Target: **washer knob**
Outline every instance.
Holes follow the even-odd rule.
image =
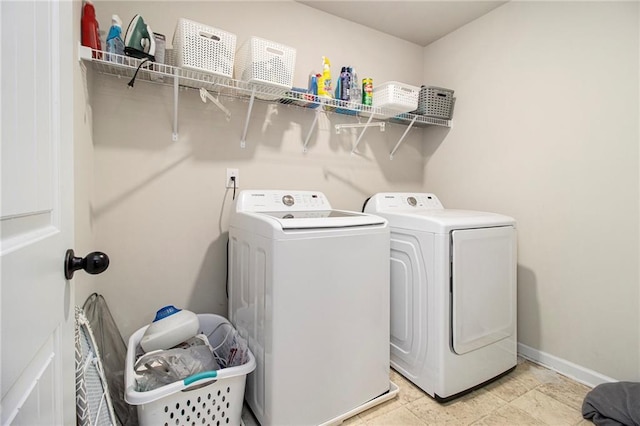
[[[417,201],[415,197],[411,196],[407,198],[407,201],[410,206],[415,207],[417,205]]]
[[[294,200],[293,196],[289,195],[286,195],[282,197],[282,199],[283,203],[287,206],[291,206],[294,204]]]

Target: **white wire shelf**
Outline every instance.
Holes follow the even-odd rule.
[[[394,122],[401,124],[409,124],[415,118],[414,126],[421,127],[434,126],[451,127],[451,120],[444,119],[415,114],[408,113],[404,113],[396,116],[388,120]]]
[[[210,91],[223,96],[250,98],[249,107],[240,146],[245,147],[245,139],[254,99],[274,101],[284,104],[321,111],[368,118],[367,124],[363,129],[358,141],[373,119],[407,125],[408,128],[392,152],[391,157],[412,126],[418,127],[435,126],[451,127],[451,120],[447,120],[408,113],[397,114],[375,106],[369,106],[356,102],[345,101],[309,94],[297,89],[291,90],[273,85],[242,81],[223,76],[143,60],[127,56],[111,54],[79,45],[79,58],[96,72],[103,74],[127,78],[159,84],[174,87],[174,108],[173,141],[178,139],[178,122],[177,118],[178,91],[179,87]],[[305,152],[310,135],[315,126],[316,119],[310,130],[304,145]],[[169,59],[173,55],[170,49],[166,52]],[[357,148],[357,142],[353,150]]]

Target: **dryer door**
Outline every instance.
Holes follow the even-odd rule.
[[[496,342],[515,333],[516,309],[516,230],[510,226],[503,227],[457,230],[451,232],[451,241],[452,263],[451,270],[452,312],[452,345],[456,354],[463,354]]]

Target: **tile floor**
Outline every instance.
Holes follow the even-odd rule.
[[[583,419],[581,415],[582,401],[590,388],[531,362],[519,358],[517,369],[499,380],[469,394],[445,404],[440,404],[392,369],[390,380],[401,388],[397,397],[347,420],[342,425],[349,426],[437,425],[501,425],[508,426],[531,425],[591,425],[589,421]],[[257,424],[249,412],[243,412],[243,422],[248,426]]]

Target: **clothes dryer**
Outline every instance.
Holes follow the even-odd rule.
[[[363,211],[387,218],[391,231],[390,258],[391,284],[391,366],[438,401],[445,402],[468,392],[513,370],[517,362],[516,315],[516,224],[514,218],[494,213],[463,210],[445,209],[436,196],[428,193],[380,193],[371,197],[365,204]]]
[[[386,220],[378,216],[332,209],[328,199],[319,191],[240,191],[230,216],[228,269],[229,313],[231,322],[248,341],[257,363],[256,370],[247,377],[246,401],[262,425],[314,425],[337,423],[363,409],[397,395],[397,387],[390,382],[389,327],[390,292],[389,273],[389,228]]]

